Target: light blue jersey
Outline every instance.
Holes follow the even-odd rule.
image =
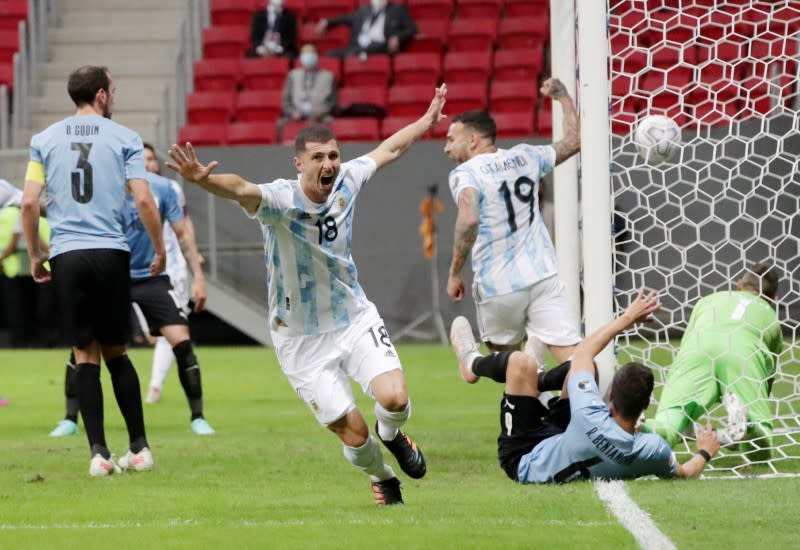
[[[677,464],[667,442],[657,434],[641,433],[631,434],[622,429],[615,421],[600,396],[593,376],[587,372],[571,373],[568,384],[571,418],[566,431],[543,441],[521,459],[518,469],[518,479],[523,483],[565,482],[589,478],[614,479],[630,479],[648,475],[670,478],[675,476]]]
[[[472,265],[475,289],[480,300],[521,290],[557,273],[554,247],[540,213],[538,202],[538,190],[540,178],[552,171],[555,161],[555,151],[552,146],[535,146],[520,144],[508,149],[498,149],[493,153],[480,154],[461,164],[450,172],[449,185],[456,204],[460,193],[466,186],[478,190],[480,212],[478,234],[472,250]]]
[[[139,279],[150,277],[150,266],[156,253],[151,240],[141,220],[133,198],[130,194],[125,202],[124,219],[125,236],[131,252],[130,263],[131,279]],[[147,172],[144,177],[148,182],[151,192],[158,208],[162,223],[175,223],[183,218],[183,211],[178,204],[178,199],[172,187],[171,181],[156,174]]]
[[[42,164],[45,172],[45,183],[50,200],[47,210],[47,216],[52,229],[50,258],[72,250],[91,249],[109,249],[128,250],[122,227],[122,211],[126,193],[126,182],[131,179],[145,179],[145,173],[141,139],[135,132],[99,115],[79,116],[75,115],[58,122],[31,138],[30,160]]]
[[[357,270],[351,254],[353,216],[356,197],[363,185],[376,171],[376,163],[370,157],[361,157],[342,164],[332,191],[325,203],[317,204],[310,201],[302,190],[298,180],[280,179],[268,184],[261,184],[262,202],[255,216],[262,225],[269,294],[268,305],[272,329],[292,335],[308,335],[322,333],[349,325],[357,315],[368,307],[369,303],[357,279]],[[285,326],[276,324],[278,318]]]

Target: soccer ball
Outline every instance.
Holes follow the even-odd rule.
[[[649,165],[656,166],[672,158],[677,152],[680,147],[681,141],[680,129],[673,119],[660,115],[651,115],[642,119],[637,126],[634,136],[634,142],[641,157]]]

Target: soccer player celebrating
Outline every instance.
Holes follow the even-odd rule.
[[[68,91],[77,108],[75,115],[66,118],[32,137],[22,206],[24,230],[34,279],[38,282],[50,281],[51,274],[45,267],[46,256],[39,247],[38,228],[40,210],[39,197],[46,186],[50,198],[47,214],[52,229],[50,259],[53,281],[60,304],[64,332],[71,342],[76,361],[76,390],[90,448],[90,476],[105,476],[117,470],[105,441],[102,387],[100,381],[100,356],[105,360],[118,404],[126,423],[130,445],[125,457],[136,456],[136,469],[149,469],[154,464],[146,438],[138,376],[125,350],[130,306],[129,248],[120,222],[127,189],[131,193],[142,223],[156,251],[148,270],[153,275],[164,271],[165,252],[157,209],[145,178],[141,140],[135,132],[111,121],[115,87],[106,67],[84,66],[73,72],[68,80]]]
[[[643,288],[622,315],[587,337],[576,347],[561,396],[552,399],[549,410],[538,399],[540,390],[536,362],[528,355],[519,351],[501,355],[506,358],[506,379],[500,414],[501,431],[498,441],[498,454],[501,466],[511,480],[523,483],[557,483],[589,478],[628,479],[649,475],[665,478],[698,476],[719,448],[716,432],[709,426],[699,429],[697,437],[697,454],[683,464],[678,463],[667,442],[656,434],[635,432],[638,417],[649,403],[655,381],[650,368],[631,362],[616,371],[611,387],[609,407],[605,405],[597,387],[594,358],[616,335],[637,323],[646,321],[661,306],[655,293],[645,295]],[[450,334],[463,378],[474,377],[473,367],[478,356],[478,345],[467,324]]]
[[[381,168],[400,157],[410,146],[441,119],[447,86],[438,88],[427,112],[416,122],[398,131],[365,156],[341,164],[337,140],[328,127],[305,128],[296,136],[294,164],[300,179],[280,179],[268,184],[255,185],[234,174],[212,174],[216,161],[202,166],[189,143],[184,151],[175,144],[168,150],[173,162],[166,164],[210,193],[237,201],[249,216],[259,219],[263,229],[269,291],[268,305],[271,336],[282,369],[300,398],[304,400],[321,425],[334,432],[343,444],[343,453],[350,463],[370,476],[376,505],[402,504],[401,486],[392,468],[385,464],[379,447],[369,433],[364,417],[355,405],[348,376],[358,382],[366,393],[375,399],[376,434],[397,459],[402,470],[412,478],[422,478],[427,468],[421,449],[400,429],[410,417],[411,406],[401,365],[381,317],[360,286],[351,252],[352,227],[355,199],[364,184]]]
[[[474,293],[481,338],[492,351],[518,350],[522,341],[528,337],[527,351],[542,365],[542,342],[559,363],[567,359],[580,339],[579,324],[568,304],[563,285],[558,278],[554,248],[539,211],[538,190],[540,178],[581,149],[578,117],[574,104],[562,82],[557,79],[550,79],[542,85],[541,93],[560,102],[564,113],[565,138],[549,146],[517,145],[508,150],[495,147],[496,123],[485,111],[470,111],[457,115],[449,125],[444,152],[459,165],[449,173],[449,186],[458,207],[452,260],[447,285],[448,295],[455,301],[461,300],[466,292],[461,272],[471,252],[474,277]]]
[[[765,264],[754,264],[737,283],[735,291],[717,292],[700,300],[693,310],[678,353],[668,375],[654,419],[647,422],[644,427],[657,431],[673,446],[680,441],[682,432],[717,402],[722,401],[728,412],[728,426],[719,433],[724,445],[749,437],[759,440],[758,446],[768,452],[772,431],[772,414],[768,400],[777,357],[782,352],[783,336],[774,304],[778,287],[778,275]]]

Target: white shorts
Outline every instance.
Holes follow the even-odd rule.
[[[182,269],[178,270],[167,270],[175,295],[182,310],[187,314],[190,312],[189,306],[190,298],[190,283],[188,271],[187,269]]]
[[[384,324],[374,305],[370,304],[369,308],[357,317],[352,324],[340,329],[316,335],[292,336],[271,331],[272,340],[282,370],[298,395],[310,408],[322,426],[327,426],[355,409],[356,405],[348,376],[361,385],[363,392],[373,398],[369,384],[379,375],[402,367]]]
[[[559,346],[566,346],[577,344],[581,339],[578,319],[574,317],[565,293],[563,284],[556,275],[542,280],[525,289],[511,293],[484,299],[481,303],[477,295],[475,297],[477,308],[477,318],[481,340],[498,345],[516,345],[527,337],[535,337],[545,344]]]

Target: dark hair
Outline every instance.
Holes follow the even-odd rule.
[[[778,274],[776,270],[770,268],[767,264],[761,263],[757,263],[747,269],[742,281],[742,286],[757,292],[761,295],[773,300],[776,298],[778,287]]]
[[[143,142],[143,149],[147,149],[149,150],[155,154],[155,149],[153,145],[147,142]]]
[[[310,126],[300,130],[295,141],[295,152],[298,154],[305,151],[307,143],[326,143],[332,140],[337,140],[331,129],[325,126]]]
[[[632,362],[625,365],[617,371],[613,379],[611,389],[611,397],[616,411],[625,418],[636,419],[649,405],[651,396],[654,386],[654,377],[651,369],[641,364]]]
[[[110,81],[107,67],[95,66],[82,66],[71,73],[68,80],[68,92],[75,105],[79,107],[85,104],[92,105],[99,90],[105,90],[109,93]]]
[[[490,138],[491,142],[495,142],[497,131],[496,123],[487,111],[479,110],[473,110],[461,113],[452,119],[452,123],[459,122],[477,132],[483,137]]]

